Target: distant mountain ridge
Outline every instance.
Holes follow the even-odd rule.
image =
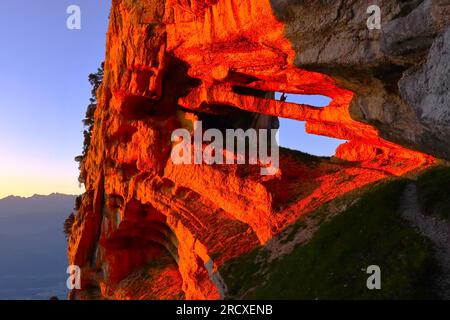
[[[67,194],[55,192],[47,195],[39,194],[35,194],[31,196],[25,196],[9,195],[0,199],[0,201],[6,200],[17,199],[24,200],[28,199],[43,198],[60,197],[60,196],[64,197],[69,196],[78,196],[74,194]]]
[[[0,299],[47,299],[54,294],[65,299],[66,291],[65,285],[67,262],[66,253],[67,243],[64,236],[63,229],[64,220],[73,210],[76,196],[56,193],[47,196],[39,195],[28,197],[9,196],[0,200]]]
[[[4,198],[0,199],[0,216],[3,216],[11,214],[18,214],[34,212],[45,212],[60,208],[62,204],[63,206],[66,205],[69,199],[73,199],[78,195],[70,195],[58,193],[53,193],[49,195],[40,195],[36,194],[30,197],[24,197],[11,195]]]

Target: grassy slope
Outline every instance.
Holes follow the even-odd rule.
[[[427,281],[430,274],[436,270],[429,243],[404,223],[398,212],[399,201],[407,181],[401,180],[379,185],[363,195],[360,201],[329,221],[323,223],[310,242],[305,245],[296,247],[293,252],[267,265],[264,261],[264,249],[260,248],[223,266],[221,272],[232,296],[245,298],[304,299],[388,299],[426,298],[431,297]],[[382,280],[382,290],[368,290],[366,286],[367,274],[361,270],[373,264],[381,266]],[[266,270],[265,276],[261,274],[260,270]]]
[[[428,214],[432,214],[442,217],[440,218],[450,219],[450,167],[436,167],[426,172],[418,178],[417,183],[418,188],[420,205],[424,213]]]

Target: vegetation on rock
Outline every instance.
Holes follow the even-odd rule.
[[[418,178],[417,183],[421,208],[424,213],[438,216],[445,219],[450,219],[450,167],[434,167],[426,172]]]
[[[261,247],[223,266],[220,271],[229,287],[231,297],[264,299],[272,298],[281,299],[407,299],[430,298],[429,281],[430,277],[436,270],[432,249],[428,241],[407,225],[399,215],[399,200],[408,180],[397,180],[378,186],[364,194],[358,202],[330,220],[323,223],[308,244],[297,246],[292,252],[267,264],[265,248]],[[366,279],[370,276],[363,270],[371,265],[380,265],[382,277],[382,290],[367,290]]]
[[[79,180],[80,183],[84,183],[84,178],[82,172],[82,163],[86,155],[91,143],[91,138],[92,132],[94,125],[94,117],[98,102],[97,99],[97,91],[102,83],[104,74],[104,61],[97,70],[97,72],[89,74],[88,79],[92,87],[91,92],[91,96],[89,105],[88,105],[85,117],[82,121],[85,127],[85,129],[83,133],[84,137],[83,149],[81,155],[76,157],[75,161],[79,162],[80,173]]]

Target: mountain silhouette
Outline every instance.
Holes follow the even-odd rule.
[[[66,251],[67,245],[63,231],[63,224],[65,219],[74,208],[75,195],[52,194],[48,196],[37,195],[27,198],[12,196],[0,200],[0,299],[47,299],[51,296],[57,296],[61,299],[65,298],[67,291],[65,282],[67,277],[66,271],[67,265]]]

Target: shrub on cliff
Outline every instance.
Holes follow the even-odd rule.
[[[91,92],[91,96],[89,105],[88,105],[85,117],[82,121],[85,127],[83,134],[84,136],[84,140],[82,154],[76,157],[75,156],[75,161],[79,163],[80,174],[79,181],[82,185],[84,182],[84,176],[82,168],[82,163],[86,155],[91,143],[91,136],[94,124],[94,117],[98,102],[97,99],[97,92],[99,88],[103,81],[104,73],[104,61],[98,69],[96,73],[92,73],[87,77],[92,87]]]
[[[75,221],[75,217],[74,213],[71,213],[66,219],[64,222],[64,233],[66,237],[67,241],[68,240],[71,234],[72,227]]]
[[[89,83],[92,85],[90,102],[87,108],[86,112],[85,117],[82,121],[85,127],[84,133],[84,140],[82,154],[76,157],[75,156],[75,161],[79,163],[79,168],[80,172],[78,180],[81,185],[85,182],[85,176],[83,162],[91,143],[91,136],[94,124],[94,117],[98,102],[97,97],[97,92],[103,81],[104,73],[104,63],[103,61],[99,69],[98,68],[96,73],[91,73],[88,77]],[[75,220],[75,216],[73,211],[64,222],[64,233],[67,239],[69,239],[73,224]],[[75,210],[78,212],[81,206],[82,200],[82,195],[76,198],[75,206]]]

